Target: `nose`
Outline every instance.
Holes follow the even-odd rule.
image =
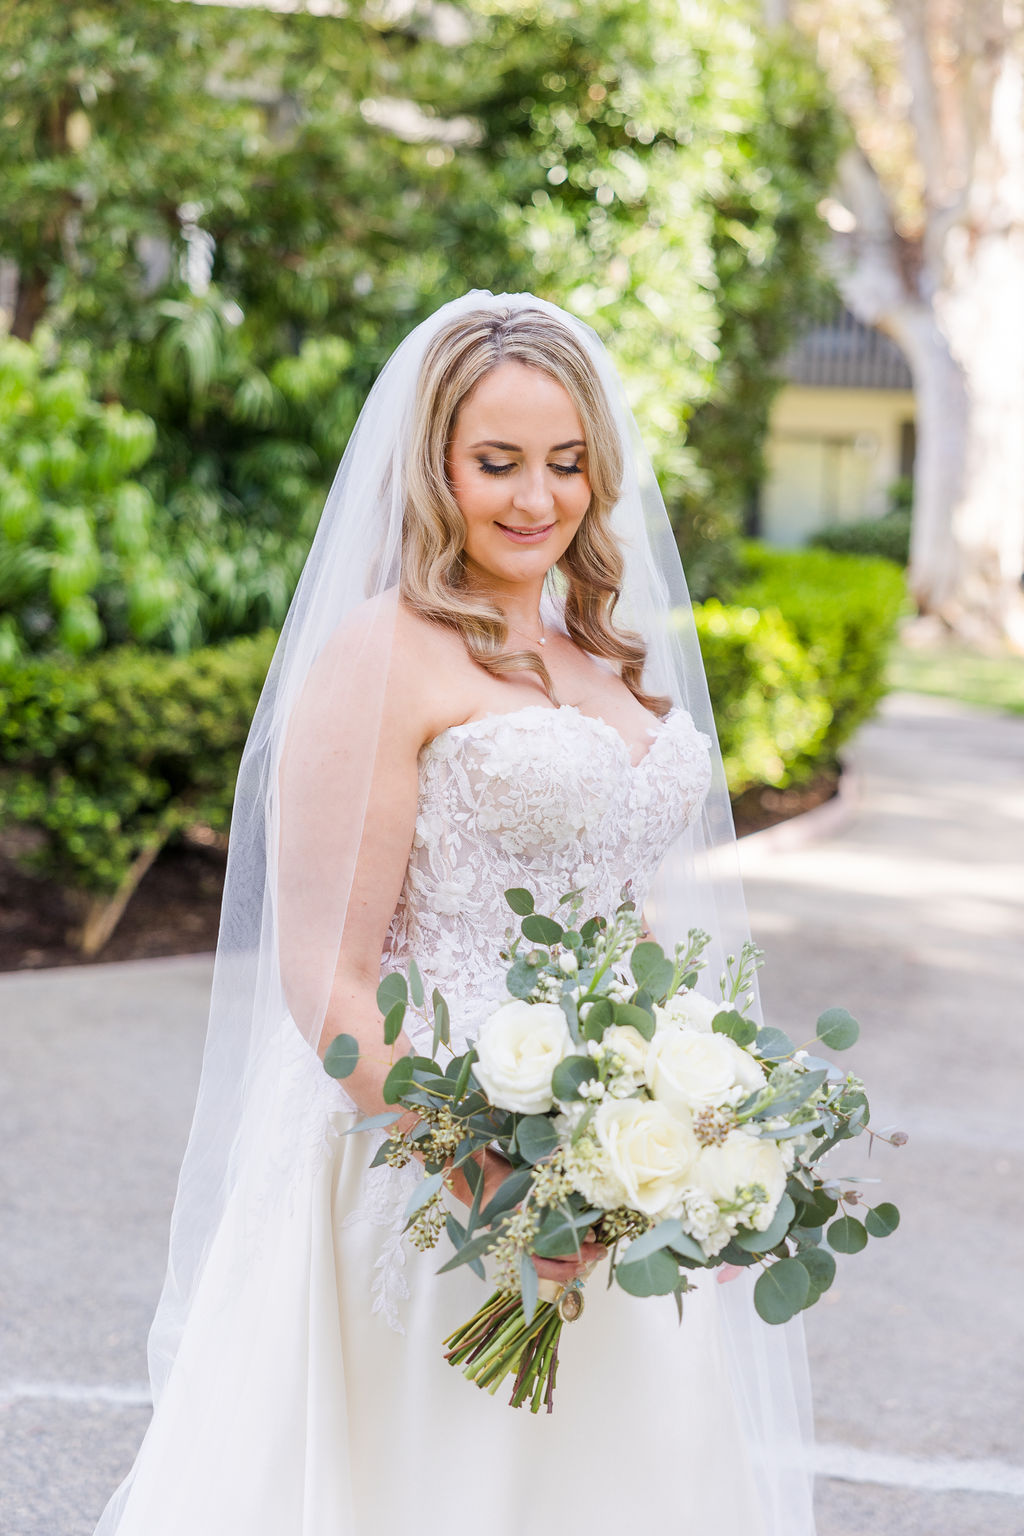
[[[542,465],[532,470],[525,466],[518,478],[513,497],[513,506],[539,521],[550,515],[554,507],[554,498],[546,480],[545,469]]]

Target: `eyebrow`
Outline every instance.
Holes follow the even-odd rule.
[[[494,440],[488,440],[471,444],[471,449],[483,447],[490,447],[499,449],[509,452],[522,452],[521,446]],[[555,452],[567,450],[576,447],[586,447],[584,440],[573,440],[568,442],[555,445],[548,451]]]

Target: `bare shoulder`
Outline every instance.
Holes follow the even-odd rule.
[[[400,602],[396,614],[389,689],[415,717],[422,732],[421,745],[457,718],[472,687],[476,670],[457,631],[426,619]]]

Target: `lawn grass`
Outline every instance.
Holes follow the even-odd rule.
[[[896,642],[890,652],[887,676],[891,688],[942,696],[1002,711],[1024,714],[1024,657],[994,656],[951,645],[935,649],[915,649]]]

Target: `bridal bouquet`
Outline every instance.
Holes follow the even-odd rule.
[[[851,1214],[863,1201],[855,1180],[825,1174],[820,1159],[841,1141],[872,1132],[863,1082],[815,1053],[849,1048],[859,1036],[856,1021],[840,1007],[821,1014],[808,1052],[776,1028],[760,1028],[746,1013],[761,952],[750,944],[729,960],[715,999],[697,987],[710,937],[694,929],[670,956],[646,936],[632,904],[626,901],[609,921],[594,916],[580,923],[580,893],[561,898],[562,921],[536,912],[530,892],[514,888],[505,898],[522,923],[506,935],[507,999],[488,1016],[467,1051],[452,1053],[448,1006],[436,989],[428,1011],[419,969],[384,977],[377,993],[386,1045],[394,1046],[410,1007],[433,1026],[431,1055],[407,1054],[394,1061],[382,1092],[395,1111],[363,1120],[353,1130],[392,1127],[373,1162],[401,1166],[417,1155],[425,1170],[405,1212],[410,1239],[423,1250],[447,1233],[455,1251],[442,1270],[468,1263],[483,1279],[486,1256],[497,1288],[481,1309],[446,1341],[448,1360],[492,1394],[511,1375],[513,1406],[552,1407],[561,1328],[583,1310],[581,1282],[563,1288],[540,1279],[532,1257],[569,1257],[589,1238],[608,1248],[608,1279],[634,1296],[673,1295],[680,1313],[693,1273],[726,1263],[760,1268],[752,1300],[766,1323],[781,1324],[818,1300],[834,1279],[836,1253],[853,1253],[895,1230],[900,1216],[889,1202]],[[512,1170],[485,1205],[478,1156],[487,1147],[499,1148]],[[340,1034],[325,1054],[326,1071],[339,1079],[353,1072],[360,1053],[354,1037]],[[463,1224],[444,1200],[453,1169],[461,1169],[475,1198]],[[394,1123],[411,1109],[420,1119],[403,1134]]]

